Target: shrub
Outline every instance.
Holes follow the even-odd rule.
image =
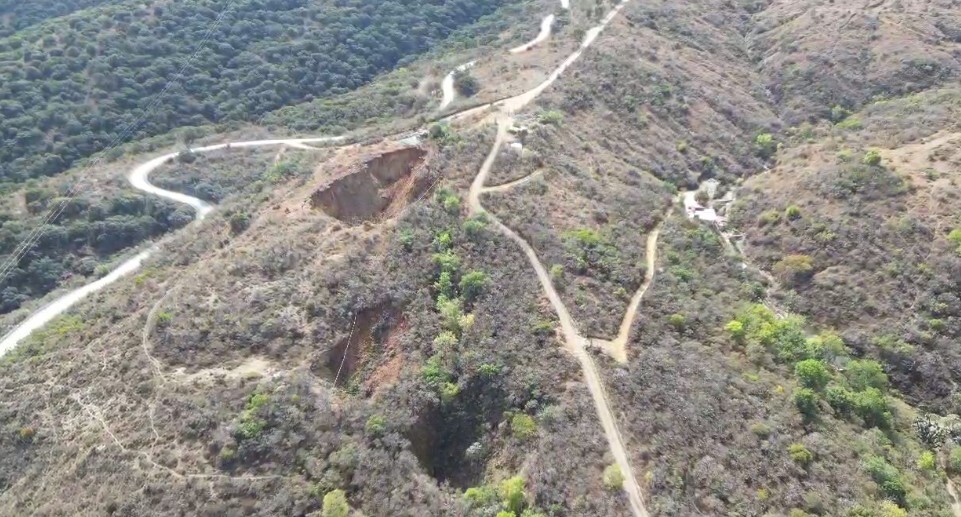
[[[784,257],[773,266],[773,271],[784,281],[790,284],[796,284],[808,279],[814,270],[813,263],[813,258],[807,255],[795,254],[797,255],[788,255]]]
[[[322,517],[348,517],[350,510],[346,497],[346,494],[343,490],[337,489],[326,494],[323,499],[322,512]]]
[[[610,465],[604,469],[602,478],[604,486],[607,490],[612,491],[620,490],[623,486],[624,480],[624,476],[619,466],[615,463]]]
[[[888,377],[884,372],[880,363],[872,360],[852,360],[846,366],[844,375],[852,389],[857,390],[863,390],[869,388],[875,388],[881,390],[885,389],[888,384]]]
[[[561,112],[552,110],[551,110],[541,112],[538,118],[539,122],[543,124],[550,125],[554,125],[559,126],[563,121],[564,116]]]
[[[807,420],[813,420],[816,416],[818,412],[818,396],[813,390],[806,388],[801,388],[796,390],[793,397],[794,404],[805,418]]]
[[[956,446],[951,448],[948,457],[948,468],[952,473],[957,474],[961,474],[961,446]]]
[[[522,511],[525,501],[525,480],[517,475],[503,481],[500,486],[500,495],[503,503],[507,510],[516,513]]]
[[[451,272],[449,271],[444,271],[439,274],[438,280],[434,284],[434,288],[439,297],[453,298],[455,295]]]
[[[26,426],[20,428],[17,435],[18,439],[22,442],[31,442],[35,438],[36,432],[33,427]]]
[[[877,150],[870,150],[864,155],[863,161],[866,165],[873,166],[877,166],[881,164],[882,158],[880,154]]]
[[[750,430],[754,434],[760,438],[764,439],[770,436],[771,432],[771,428],[763,422],[757,422],[752,424]]]
[[[471,508],[481,508],[493,506],[498,502],[498,496],[497,492],[493,487],[487,486],[482,486],[480,487],[473,487],[469,488],[465,491],[464,496]]]
[[[457,335],[449,331],[443,331],[434,339],[433,344],[436,351],[440,352],[454,348],[458,343],[458,339]]]
[[[486,216],[482,213],[466,220],[463,225],[463,230],[468,237],[474,239],[482,235],[487,226],[488,222]]]
[[[740,343],[744,340],[746,333],[743,323],[737,320],[732,320],[725,325],[725,329],[736,341]]]
[[[449,383],[444,383],[441,387],[440,394],[442,402],[449,403],[455,399],[459,394],[460,388],[457,384],[448,382]]]
[[[850,411],[854,405],[854,393],[845,387],[837,385],[832,385],[827,388],[825,395],[825,397],[829,404],[833,408],[838,412],[844,414]]]
[[[382,436],[386,430],[386,419],[380,415],[373,415],[365,422],[365,430],[367,434],[376,437]]]
[[[687,322],[686,317],[682,314],[676,313],[671,315],[670,315],[668,319],[671,326],[673,326],[676,330],[681,331],[685,328]]]
[[[679,141],[676,145],[676,149],[678,152],[683,154],[687,152],[689,148],[688,143],[684,141]]]
[[[777,149],[777,145],[772,134],[766,133],[758,134],[755,140],[755,149],[757,154],[764,159],[768,159],[773,156]]]
[[[562,282],[564,278],[564,269],[563,265],[559,264],[553,264],[550,268],[549,273],[552,280],[556,283]]]
[[[859,118],[855,117],[850,117],[836,124],[836,127],[843,130],[858,130],[863,128],[863,124]]]
[[[883,501],[879,506],[879,512],[877,517],[908,517],[908,512],[896,504],[890,501]]]
[[[451,250],[447,250],[440,253],[435,253],[433,256],[433,261],[439,268],[440,272],[449,272],[452,276],[458,273],[460,268],[460,258]]]
[[[228,218],[228,224],[232,235],[237,235],[248,229],[250,222],[250,215],[244,211],[238,211],[230,214]]]
[[[899,502],[903,501],[906,494],[906,490],[899,471],[882,457],[878,456],[872,456],[867,459],[864,465],[871,477],[878,485],[884,495],[893,500]]]
[[[788,446],[788,451],[790,456],[793,461],[803,467],[808,466],[814,459],[813,455],[802,443],[794,443]]]
[[[773,225],[780,221],[781,217],[781,213],[773,210],[771,210],[763,213],[759,216],[758,221],[759,226]]]
[[[917,466],[919,470],[928,471],[934,471],[936,468],[936,458],[933,452],[929,451],[923,451],[920,455],[917,460]]]
[[[839,105],[835,105],[831,110],[830,118],[833,123],[838,123],[847,118],[851,113],[850,111]]]
[[[516,413],[511,417],[510,426],[512,434],[514,437],[520,440],[526,440],[534,436],[537,432],[537,425],[534,419],[529,415],[522,413]]]
[[[795,373],[799,381],[804,386],[816,390],[820,390],[824,388],[831,379],[831,375],[822,361],[815,359],[806,359],[795,364]]]
[[[884,429],[890,427],[892,416],[889,410],[886,398],[882,392],[875,388],[868,388],[855,394],[853,400],[855,412],[863,419],[865,424],[869,427],[876,427]]]
[[[487,275],[482,271],[471,271],[462,277],[459,285],[462,294],[468,302],[472,301],[483,292],[484,288],[488,285],[489,281]]]
[[[460,94],[466,97],[471,97],[479,91],[480,85],[476,78],[466,70],[461,70],[454,73],[454,87]]]
[[[800,208],[795,205],[790,205],[785,211],[785,217],[791,220],[798,220],[801,216],[801,212]]]

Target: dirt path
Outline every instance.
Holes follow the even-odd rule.
[[[649,233],[646,243],[646,266],[645,277],[641,285],[634,295],[622,320],[617,336],[612,340],[591,339],[591,344],[600,348],[617,361],[623,364],[628,360],[626,349],[631,329],[636,318],[641,301],[654,280],[657,255],[657,243],[664,219]]]
[[[442,100],[437,110],[443,110],[451,104],[456,99],[456,91],[454,82],[455,76],[458,72],[462,72],[475,65],[475,61],[471,61],[457,67],[446,75],[442,81],[441,85],[442,93]]]
[[[495,186],[483,187],[481,192],[484,193],[503,192],[524,184],[544,175],[544,170],[538,170],[524,177]]]
[[[955,517],[961,517],[961,500],[958,495],[956,488],[954,484],[950,478],[947,478],[946,483],[946,488],[953,501],[951,507],[952,512]]]
[[[555,20],[555,17],[552,13],[544,18],[541,23],[538,35],[530,41],[524,44],[509,50],[509,52],[513,54],[525,52],[546,40],[550,37],[553,24]]]
[[[468,196],[469,208],[472,214],[486,213],[489,221],[503,234],[515,242],[525,254],[534,270],[543,290],[558,316],[563,336],[564,348],[575,356],[581,365],[586,386],[591,394],[596,410],[611,452],[625,479],[623,487],[628,496],[631,511],[635,517],[648,517],[641,491],[635,477],[623,439],[595,363],[586,348],[589,341],[579,334],[574,321],[555,288],[546,269],[529,243],[504,224],[495,216],[483,208],[480,197],[484,192],[489,190],[484,187],[491,169],[508,137],[508,129],[512,121],[510,117],[502,113],[497,115],[497,135],[490,151],[471,185]]]

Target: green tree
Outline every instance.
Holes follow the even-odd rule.
[[[602,480],[606,489],[612,491],[620,490],[623,486],[625,478],[618,464],[615,463],[608,466],[604,469]]]
[[[483,291],[489,283],[488,276],[482,271],[475,270],[466,274],[461,278],[460,285],[460,289],[466,301],[471,302],[475,300]]]
[[[815,390],[821,390],[827,385],[831,378],[831,374],[826,367],[823,362],[817,359],[808,359],[798,362],[795,366],[795,373],[802,385]]]
[[[521,512],[525,504],[525,480],[519,476],[515,476],[503,481],[500,486],[500,493],[503,504],[507,510],[516,513]]]
[[[814,419],[818,413],[819,406],[817,393],[808,388],[800,388],[794,392],[793,400],[795,405],[808,422],[809,421]]]
[[[864,163],[870,166],[877,166],[881,164],[882,158],[880,154],[877,150],[869,150],[865,155],[863,159]]]
[[[339,488],[326,494],[323,499],[322,512],[323,517],[348,517],[350,509],[347,500],[345,492]]]
[[[867,388],[875,388],[881,390],[886,389],[888,384],[888,378],[879,362],[872,360],[852,360],[846,366],[844,375],[852,389],[857,390],[863,390]]]
[[[854,394],[854,410],[864,421],[867,426],[885,429],[890,427],[892,417],[884,394],[876,388],[868,388]]]

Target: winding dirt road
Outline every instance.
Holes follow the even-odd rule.
[[[140,268],[143,262],[155,252],[157,248],[153,246],[120,264],[107,275],[91,283],[71,291],[41,308],[15,327],[0,340],[0,356],[10,351],[33,332],[41,328],[83,299]],[[193,196],[160,188],[149,182],[149,174],[161,166],[175,159],[181,153],[173,152],[152,159],[134,168],[128,175],[128,180],[133,187],[148,194],[189,205],[195,209],[195,221],[201,221],[209,214],[213,206]],[[283,145],[304,145],[308,143],[335,142],[344,139],[340,136],[293,139],[281,139],[229,142],[191,149],[193,153],[202,153],[223,149]]]
[[[628,0],[621,0],[598,25],[588,30],[580,47],[549,75],[547,79],[530,91],[507,99],[452,115],[446,120],[455,120],[467,117],[485,110],[492,110],[487,120],[493,119],[497,126],[497,136],[490,152],[471,185],[468,197],[471,214],[486,212],[497,229],[519,245],[528,258],[543,289],[559,318],[565,347],[580,363],[611,453],[625,477],[623,488],[627,495],[632,514],[636,517],[648,517],[641,491],[634,474],[627,451],[595,363],[587,350],[589,341],[578,332],[574,321],[553,285],[546,269],[531,246],[520,236],[483,208],[479,197],[484,191],[503,190],[522,183],[522,179],[500,187],[485,188],[491,169],[508,137],[508,129],[512,123],[512,114],[525,107],[559,78],[594,42]],[[65,311],[86,296],[105,287],[123,276],[136,270],[157,248],[153,247],[124,263],[104,278],[69,293],[33,314],[0,341],[0,354],[10,349],[31,333]],[[168,153],[145,162],[131,171],[128,178],[132,186],[146,193],[192,206],[196,211],[195,220],[202,221],[214,207],[199,199],[185,194],[162,189],[150,183],[148,174],[175,158],[180,153]],[[231,148],[283,145],[310,149],[308,143],[331,142],[339,141],[344,137],[306,138],[230,142],[191,149],[198,153]],[[442,82],[443,97],[442,110],[454,99],[453,71]],[[656,232],[653,242],[649,241],[648,262],[653,260],[652,251],[656,245]],[[553,23],[553,15],[542,21],[542,32]],[[636,309],[644,292],[639,291],[631,308]],[[563,9],[569,9],[568,0],[560,0]],[[457,68],[465,69],[473,65],[473,61]],[[649,285],[653,275],[644,283]]]
[[[534,39],[524,44],[509,50],[509,52],[515,54],[525,52],[530,50],[550,37],[553,24],[555,20],[555,16],[552,14],[547,16],[542,20],[539,33]]]

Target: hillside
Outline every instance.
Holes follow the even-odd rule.
[[[394,2],[340,2],[316,0],[238,0],[227,8],[211,0],[192,0],[188,2],[122,3],[84,10],[0,38],[0,72],[6,79],[0,87],[0,113],[4,118],[0,156],[0,179],[11,181],[59,173],[79,159],[117,143],[159,134],[181,126],[194,126],[229,120],[255,120],[261,115],[283,106],[355,89],[403,60],[426,50],[459,28],[498,8],[500,1]],[[163,105],[159,111],[153,103],[162,93]]]
[[[74,198],[50,235],[7,290],[24,304],[3,320],[17,330],[0,342],[0,515],[442,515],[482,517],[748,516],[961,517],[961,412],[958,407],[961,223],[951,208],[958,195],[960,15],[950,0],[650,1],[537,0],[510,4],[384,4],[382,21],[358,5],[336,2],[315,30],[361,41],[349,27],[403,24],[420,9],[440,18],[429,34],[405,29],[395,39],[364,48],[370,75],[301,96],[273,100],[240,86],[223,102],[264,102],[258,124],[221,124],[163,132],[195,122],[169,119],[155,137],[130,142],[93,173],[95,188]],[[10,246],[84,173],[77,169],[15,186],[3,204]],[[81,298],[55,291],[51,264],[106,263],[141,242],[151,242]],[[289,45],[312,32],[253,33],[254,46]],[[287,20],[320,4],[271,10],[277,24],[310,27],[318,18]],[[306,73],[287,51],[269,64],[275,74]],[[85,10],[25,29],[34,32],[101,9],[133,8],[119,3]],[[323,58],[348,63],[337,40],[322,40]],[[237,70],[210,62],[204,72],[226,78]],[[61,279],[61,287],[93,286],[86,278]],[[379,49],[410,51],[381,62]]]

